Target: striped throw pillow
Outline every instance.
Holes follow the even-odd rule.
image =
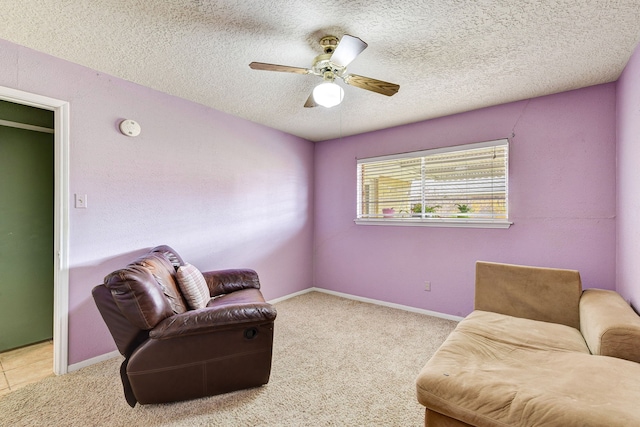
[[[180,289],[187,303],[191,309],[205,308],[211,298],[207,284],[201,272],[193,265],[187,263],[184,265],[179,267],[176,273],[176,275]]]

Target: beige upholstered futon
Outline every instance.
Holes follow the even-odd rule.
[[[593,289],[582,290],[579,272],[575,271],[479,262],[476,266],[476,287],[475,310],[461,322],[422,370],[417,379],[417,398],[426,407],[425,426],[439,426],[640,426],[640,318],[620,295],[612,291]]]

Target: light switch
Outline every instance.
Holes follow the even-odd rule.
[[[75,194],[75,208],[87,208],[87,195],[85,194]]]

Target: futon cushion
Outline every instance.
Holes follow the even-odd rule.
[[[206,307],[211,297],[209,293],[209,289],[202,273],[193,265],[187,263],[178,268],[176,274],[180,289],[187,303],[191,309],[198,309]]]
[[[579,331],[568,326],[476,310],[463,320],[422,370],[417,379],[417,399],[428,409],[472,425],[485,426],[621,426],[640,425],[640,413],[637,409],[637,398],[640,394],[640,364],[610,357],[591,355]]]
[[[618,293],[609,290],[595,289],[586,289],[583,294],[580,303],[581,331],[592,354],[615,357],[629,360],[640,363],[640,318]]]

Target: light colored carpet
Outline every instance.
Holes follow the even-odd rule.
[[[275,326],[272,372],[270,382],[263,387],[190,401],[158,405],[138,405],[131,409],[124,400],[118,371],[122,358],[114,358],[63,376],[49,378],[18,390],[0,398],[0,426],[7,426],[348,426],[419,426],[424,424],[424,409],[415,398],[415,379],[421,368],[454,328],[456,322],[338,297],[318,292],[310,292],[276,304],[278,315]]]

